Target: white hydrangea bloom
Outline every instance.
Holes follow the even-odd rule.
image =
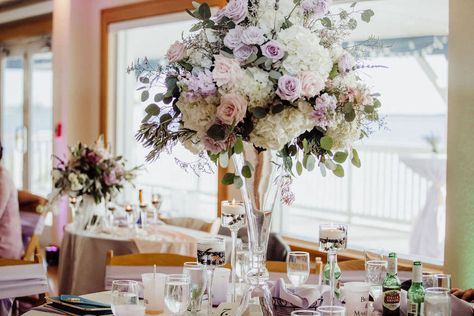
[[[200,67],[208,69],[211,68],[212,64],[212,59],[206,54],[201,50],[197,49],[193,49],[189,51],[188,63],[189,63],[194,66]]]
[[[186,97],[182,94],[176,104],[182,113],[183,127],[195,131],[199,132],[204,131],[210,122],[214,119],[217,107],[219,103],[219,98],[214,96],[203,98],[193,98],[191,99]]]
[[[284,46],[288,56],[283,62],[282,66],[285,71],[292,75],[296,75],[303,71],[311,71],[316,73],[326,80],[328,77],[333,65],[333,63],[327,49],[319,44],[320,39],[317,35],[301,25],[294,25],[289,28],[281,31],[278,35],[278,39]]]
[[[342,150],[352,147],[353,143],[360,139],[361,131],[361,126],[357,119],[351,122],[347,122],[342,114],[338,116],[336,125],[327,129],[326,135],[332,138],[333,142],[333,150]]]
[[[293,0],[279,0],[279,9],[276,13],[274,9],[275,0],[261,0],[257,2],[259,6],[258,11],[258,26],[267,34],[271,34],[271,32],[275,27],[277,32],[278,31],[289,14],[295,6]],[[298,6],[291,15],[290,20],[293,24],[303,24],[303,10]]]
[[[350,72],[350,73],[343,75],[338,75],[333,79],[332,83],[334,87],[340,89],[349,88],[353,88],[357,87],[359,83],[358,82],[357,76],[355,72]]]
[[[249,102],[248,106],[249,108],[256,107],[262,107],[267,106],[274,96],[275,91],[274,90],[272,81],[269,78],[268,72],[265,71],[257,67],[251,67],[245,70],[244,78],[236,83],[235,89],[238,93],[247,97]]]
[[[298,108],[287,108],[282,112],[275,114],[270,114],[256,121],[254,128],[250,135],[250,140],[255,146],[267,149],[279,150],[283,148],[284,145],[303,133],[312,129],[316,125],[310,116],[312,109],[311,105],[305,101],[299,101]]]
[[[334,62],[332,63],[337,63],[342,55],[345,51],[342,46],[338,43],[334,43],[329,49],[329,53],[332,61]]]

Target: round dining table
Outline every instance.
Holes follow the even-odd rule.
[[[212,236],[210,233],[171,225],[147,225],[145,229],[139,229],[124,227],[107,228],[90,231],[79,230],[72,223],[65,227],[60,253],[59,272],[59,293],[77,295],[99,292],[105,289],[104,285],[107,253],[111,249],[116,256],[138,253],[170,253],[194,257],[196,256],[196,244],[199,239]],[[230,237],[222,236],[226,241],[226,252],[230,254],[231,242]]]

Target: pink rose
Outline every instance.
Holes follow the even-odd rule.
[[[280,43],[274,40],[270,40],[262,46],[261,45],[262,54],[266,57],[272,59],[274,62],[279,60],[284,57],[284,52],[283,48]]]
[[[213,139],[210,137],[205,133],[204,134],[200,136],[200,138],[203,144],[206,149],[207,150],[215,154],[219,153],[226,149],[227,148],[227,144],[226,140],[222,140],[218,141]]]
[[[278,88],[276,92],[277,95],[283,100],[287,100],[291,102],[295,101],[296,99],[300,97],[301,91],[301,83],[299,79],[295,77],[288,75],[284,75],[279,78],[278,83]]]
[[[228,84],[232,84],[243,78],[243,73],[237,60],[228,58],[222,55],[215,55],[214,68],[212,72],[213,78],[216,83],[218,87]]]
[[[246,0],[230,0],[229,2],[223,10],[223,15],[225,16],[237,24],[241,22],[246,18],[248,11],[248,1]]]
[[[168,50],[166,55],[169,62],[172,63],[178,62],[182,60],[186,55],[186,46],[182,43],[178,41],[176,41],[176,42],[172,44],[170,48]]]
[[[298,76],[301,82],[301,95],[307,97],[307,98],[311,98],[315,96],[324,89],[325,85],[324,81],[321,77],[314,73],[309,71],[305,71],[301,73]]]
[[[255,26],[250,26],[242,32],[242,34],[241,39],[244,44],[249,45],[260,45],[264,43],[265,42],[265,38],[264,33],[261,29]]]
[[[229,48],[234,49],[242,45],[241,37],[242,35],[243,29],[242,27],[237,25],[234,29],[230,29],[228,33],[225,36],[223,42],[224,40],[224,45],[228,47]]]
[[[257,54],[259,52],[258,51],[257,47],[243,44],[242,45],[234,49],[233,53],[235,58],[240,61],[244,61],[248,59],[253,53]]]
[[[243,121],[246,113],[247,107],[247,102],[245,98],[240,95],[236,94],[227,94],[223,96],[222,95],[220,104],[217,108],[216,117],[223,123],[229,125],[239,122]]]

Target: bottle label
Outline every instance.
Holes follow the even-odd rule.
[[[408,316],[419,316],[423,315],[423,303],[420,303],[408,302],[407,307],[407,312]]]
[[[393,311],[394,311],[400,308],[400,290],[388,290],[383,293],[383,306],[387,309]]]

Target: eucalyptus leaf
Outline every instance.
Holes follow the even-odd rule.
[[[164,100],[163,98],[163,103],[168,104],[170,104],[172,102],[173,98],[171,96],[167,97],[165,96]]]
[[[327,168],[328,169],[332,171],[334,171],[336,169],[336,165],[332,160],[328,159],[327,158],[324,162],[324,164]]]
[[[162,102],[164,98],[164,94],[163,93],[159,93],[155,95],[154,100],[156,102]]]
[[[344,117],[347,122],[351,122],[355,120],[356,114],[354,110],[350,111],[352,112],[345,113]]]
[[[301,162],[299,160],[296,165],[296,171],[298,175],[301,175],[303,171],[303,167]]]
[[[322,177],[323,176],[324,178],[327,174],[326,169],[324,165],[325,164],[320,164],[319,166]]]
[[[149,78],[147,77],[140,77],[139,81],[142,83],[146,84],[149,83]]]
[[[147,114],[146,115],[142,120],[141,122],[143,123],[147,123],[150,119],[152,116],[153,115]]]
[[[160,124],[166,124],[170,122],[172,118],[171,114],[167,113],[163,114],[160,118]]]
[[[149,96],[149,91],[146,90],[142,92],[141,95],[141,101],[144,102],[147,100],[148,100]]]
[[[349,29],[353,30],[356,29],[358,24],[356,19],[352,18],[350,20],[349,18],[348,25]]]
[[[226,185],[230,185],[234,183],[234,181],[235,177],[236,177],[234,173],[226,173],[223,177],[221,181],[222,184]]]
[[[281,73],[275,70],[271,70],[269,73],[269,77],[277,80],[283,75]]]
[[[234,152],[237,154],[241,154],[243,152],[244,148],[243,143],[241,137],[238,137],[235,144],[234,145]]]
[[[321,18],[321,23],[324,27],[329,28],[331,28],[332,24],[332,22],[330,18],[326,17],[325,16],[322,20]]]
[[[243,185],[243,181],[241,177],[237,176],[234,177],[234,182],[233,182],[236,188],[240,189]]]
[[[206,3],[202,3],[199,7],[198,11],[202,19],[206,20],[210,18],[211,16],[211,11],[209,5]]]
[[[250,108],[250,112],[254,115],[253,116],[258,119],[264,118],[267,114],[268,112],[266,108],[260,107],[255,107],[251,109]]]
[[[320,139],[320,144],[321,148],[325,149],[325,150],[329,151],[331,150],[333,145],[333,141],[331,137],[329,136],[325,136]]]
[[[366,9],[368,10],[364,10],[361,15],[361,18],[364,22],[369,23],[371,19],[374,15],[374,11],[370,9]]]
[[[338,164],[334,170],[333,169],[333,174],[337,176],[338,177],[344,177],[344,169],[342,165]]]
[[[346,160],[348,156],[348,153],[346,152],[336,152],[333,158],[335,162],[340,163],[344,163]]]
[[[156,116],[159,115],[160,111],[160,109],[157,104],[151,103],[153,104],[149,104],[145,109],[145,112],[150,115]]]
[[[364,111],[367,113],[373,113],[374,111],[374,106],[367,105],[364,107]]]
[[[361,167],[361,163],[358,153],[356,149],[353,149],[352,152],[352,157],[351,162],[355,167],[359,168]]]
[[[310,171],[314,170],[316,161],[315,160],[314,156],[310,155],[306,155],[303,161],[303,163],[304,167],[309,171]]]
[[[200,30],[202,28],[202,24],[201,23],[197,23],[193,25],[189,30],[189,32],[194,32]]]
[[[209,137],[216,141],[220,141],[225,139],[226,137],[226,127],[218,124],[214,124],[208,129],[207,134]]]
[[[251,178],[252,174],[252,172],[249,166],[248,165],[244,165],[242,168],[241,173],[243,177],[247,178]]]
[[[343,108],[343,112],[345,113],[349,113],[354,111],[353,104],[352,102],[348,102],[344,104]]]
[[[329,75],[330,80],[331,79],[334,79],[338,74],[338,65],[336,64],[334,64]]]

